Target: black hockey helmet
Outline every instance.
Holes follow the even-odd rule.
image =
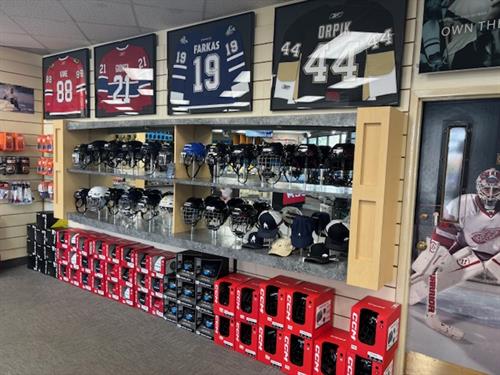
[[[182,209],[183,219],[186,225],[196,226],[200,219],[202,218],[204,209],[204,203],[203,199],[195,197],[187,198],[187,201],[183,204]]]
[[[232,232],[238,237],[242,237],[252,229],[255,225],[257,221],[258,216],[258,212],[251,204],[243,203],[231,209],[230,214],[230,224]]]
[[[125,190],[121,188],[109,188],[106,195],[107,205],[109,212],[113,215],[117,213],[118,209],[118,204],[119,200],[121,197],[125,192]]]
[[[210,230],[217,230],[224,224],[227,219],[229,215],[229,210],[226,204],[220,197],[214,196],[210,196],[205,199],[204,203],[205,207],[204,216],[206,223],[207,228]]]
[[[88,193],[90,189],[86,188],[81,188],[74,192],[75,205],[77,212],[82,213],[86,212],[86,202]]]

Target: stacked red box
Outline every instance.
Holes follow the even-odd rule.
[[[252,358],[257,358],[258,344],[258,326],[243,320],[236,318],[235,338],[235,342],[234,347],[236,351],[240,353],[248,356]]]
[[[284,333],[283,331],[271,325],[264,323],[259,323],[258,328],[258,346],[257,359],[261,362],[265,364],[277,367],[281,369],[283,367]]]
[[[222,315],[216,314],[215,319],[214,340],[215,344],[227,347],[234,350],[235,342],[236,326],[234,318]]]
[[[214,284],[214,313],[217,314],[226,316],[230,318],[235,318],[236,298],[236,290],[238,286],[246,284],[252,277],[245,275],[236,273],[232,273],[217,280]]]
[[[236,311],[236,319],[239,321],[251,324],[257,324],[259,320],[259,303],[260,285],[265,280],[258,278],[252,278],[244,283],[237,285],[236,290],[236,303],[235,307]]]
[[[314,341],[313,362],[312,375],[333,374],[346,374],[347,353],[349,341],[349,335],[347,331],[341,330],[330,326],[328,330],[327,330]]]
[[[379,362],[370,358],[361,355],[353,351],[348,351],[347,353],[346,370],[345,374],[350,375],[358,374],[369,375],[390,375],[394,374],[394,362],[392,357],[384,362]]]
[[[350,343],[348,349],[360,358],[373,361],[382,364],[382,367],[388,366],[392,361],[398,346],[399,328],[401,311],[401,307],[399,304],[374,297],[368,296],[357,303],[353,306],[351,311],[350,332],[349,337]]]

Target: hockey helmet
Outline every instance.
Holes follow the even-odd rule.
[[[191,197],[183,204],[182,209],[183,219],[186,225],[196,226],[200,219],[202,218],[204,209],[204,203],[202,198]]]
[[[225,202],[219,197],[214,196],[210,196],[205,199],[204,203],[205,207],[204,216],[206,223],[207,228],[210,230],[217,230],[224,224],[227,219],[229,215],[229,211],[227,206]]]
[[[125,190],[121,188],[109,188],[107,192],[105,197],[107,204],[108,209],[111,214],[116,214],[118,209],[118,204],[119,200],[121,197],[125,192]]]
[[[74,192],[75,205],[77,212],[81,213],[85,212],[87,208],[86,205],[87,197],[89,190],[88,188],[81,188]]]
[[[478,196],[481,200],[484,206],[487,211],[492,211],[496,209],[497,204],[500,199],[500,172],[494,168],[491,168],[484,171],[477,177],[476,182],[476,187]]]
[[[257,221],[258,213],[256,209],[250,204],[243,203],[231,209],[230,214],[230,224],[232,232],[237,236],[241,238],[253,228]]]
[[[160,211],[164,211],[171,212],[173,209],[173,194],[169,192],[168,192],[164,194],[163,195],[161,201],[160,199],[159,207]]]
[[[104,186],[95,186],[90,189],[87,196],[87,207],[89,210],[98,211],[106,207],[106,202],[107,204],[106,197],[108,192],[108,188]]]

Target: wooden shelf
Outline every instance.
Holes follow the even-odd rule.
[[[322,196],[336,198],[343,198],[350,199],[352,194],[352,188],[348,187],[341,187],[325,185],[321,185],[298,183],[279,182],[273,185],[269,184],[264,184],[258,179],[249,180],[244,184],[238,182],[236,178],[226,177],[220,177],[215,182],[208,178],[184,179],[175,179],[175,183],[183,185],[206,187],[219,188],[229,187],[233,189],[252,190],[263,192],[292,193],[293,194],[303,194],[315,196]]]
[[[147,241],[177,248],[196,250],[207,253],[226,257],[245,262],[253,263],[278,269],[311,275],[332,280],[345,281],[347,273],[347,265],[345,261],[329,263],[325,265],[303,262],[303,258],[299,254],[286,257],[280,257],[267,254],[267,249],[252,250],[254,249],[237,248],[234,237],[227,226],[218,231],[215,238],[208,229],[198,229],[194,231],[192,237],[189,231],[168,236],[161,233],[150,232],[143,229],[139,229],[117,225],[107,221],[99,220],[93,217],[71,212],[67,218],[72,222],[91,227],[95,232],[103,231],[118,235],[125,235],[138,241]]]
[[[269,130],[273,129],[304,130],[318,128],[322,129],[343,128],[354,128],[356,124],[356,112],[346,112],[322,114],[290,115],[256,116],[234,117],[218,116],[220,117],[194,118],[187,118],[171,117],[159,120],[147,120],[143,119],[102,121],[103,120],[89,121],[69,121],[66,128],[71,131],[88,130],[109,130],[118,133],[125,133],[154,130],[165,128],[172,128],[175,126],[208,126],[214,128],[247,129],[264,129]]]

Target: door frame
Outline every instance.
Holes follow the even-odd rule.
[[[412,90],[410,98],[409,116],[407,136],[407,149],[405,163],[405,185],[403,196],[399,258],[398,263],[399,265],[397,279],[396,300],[402,304],[402,314],[400,340],[400,348],[396,360],[397,369],[401,369],[405,367],[408,314],[409,306],[408,307],[411,269],[411,257],[414,238],[414,223],[416,204],[421,135],[423,120],[423,109],[426,102],[441,102],[461,100],[500,99],[500,84],[495,87],[489,86],[468,86],[466,95],[455,88],[425,89]]]

